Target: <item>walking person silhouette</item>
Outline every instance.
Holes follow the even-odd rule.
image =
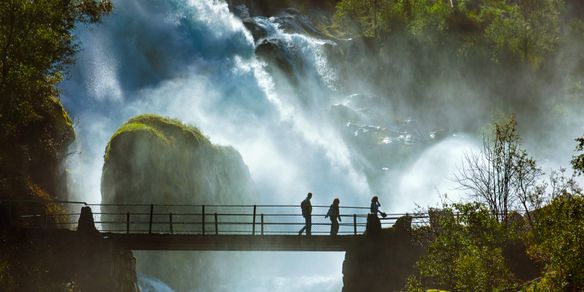
[[[312,206],[310,200],[312,198],[312,194],[310,191],[307,195],[306,199],[305,199],[301,202],[302,216],[304,217],[305,221],[305,225],[299,230],[298,234],[301,235],[306,229],[306,235],[310,236],[311,234],[311,220]]]
[[[330,235],[335,237],[338,233],[339,227],[339,221],[342,221],[340,215],[339,208],[340,200],[337,198],[335,198],[330,206],[329,210],[325,216],[325,218],[329,217],[331,222],[331,228]]]

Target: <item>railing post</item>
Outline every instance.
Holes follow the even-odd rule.
[[[126,217],[126,233],[129,234],[130,232],[130,212],[127,212]]]
[[[217,220],[218,216],[216,212],[214,213],[215,225],[215,235],[218,235],[218,218]]]
[[[264,215],[262,212],[261,217],[261,235],[264,235]]]
[[[202,235],[205,235],[205,205],[202,205],[202,222],[201,220],[202,224]]]
[[[256,219],[256,207],[258,206],[254,205],[253,208],[253,220],[252,231],[252,235],[255,235],[255,231]]]
[[[153,215],[154,206],[155,205],[151,204],[150,209],[149,226],[149,234],[153,233],[152,232]]]
[[[353,214],[353,219],[354,231],[354,235],[357,235],[357,223],[356,214]]]
[[[173,212],[169,213],[169,218],[170,228],[170,232],[171,234],[175,233],[173,231],[173,218],[172,213]]]

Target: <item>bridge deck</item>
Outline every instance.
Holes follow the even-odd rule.
[[[361,207],[341,206],[343,220],[339,224],[338,236],[328,236],[331,224],[324,218],[329,206],[313,206],[312,236],[297,235],[297,230],[305,225],[305,221],[298,209],[298,205],[206,205],[172,204],[88,204],[84,202],[64,201],[50,201],[62,211],[50,214],[36,211],[38,207],[23,208],[21,204],[44,205],[49,202],[24,200],[0,201],[0,210],[8,210],[7,224],[29,228],[31,235],[48,236],[57,236],[73,240],[77,237],[83,238],[84,234],[95,235],[94,231],[100,231],[99,236],[108,242],[130,250],[254,251],[346,251],[357,245],[369,243],[368,236],[358,235],[366,232],[369,207]],[[405,223],[415,219],[427,220],[428,214],[392,214],[379,219],[382,226],[386,227],[405,216]],[[80,213],[71,210],[69,204],[83,206]],[[76,229],[80,231],[80,237],[68,231]],[[89,206],[98,207],[99,211],[94,214]],[[15,213],[10,210],[25,210],[20,213]]]
[[[158,234],[134,234],[102,233],[102,237],[111,239],[121,246],[133,250],[181,250],[204,251],[345,251],[358,242],[362,236],[358,235],[336,236],[337,237],[319,235],[313,236],[285,235],[266,235],[262,236],[244,235],[202,235]]]

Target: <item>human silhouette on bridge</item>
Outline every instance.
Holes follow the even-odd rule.
[[[339,227],[339,221],[342,221],[340,215],[339,208],[340,200],[337,198],[335,198],[328,211],[326,215],[325,214],[325,218],[329,217],[331,222],[331,228],[330,235],[335,237],[338,233]]]
[[[310,191],[307,195],[306,199],[305,199],[301,202],[302,216],[304,217],[305,221],[305,226],[300,229],[298,234],[301,235],[306,229],[306,235],[310,236],[311,234],[311,220],[312,206],[310,200],[312,198],[312,194]]]
[[[386,217],[386,213],[383,212],[378,208],[382,205],[380,204],[377,196],[373,196],[371,200],[371,203],[370,212],[368,215],[367,220],[366,233],[370,235],[379,234],[381,233],[381,224],[380,220],[377,215],[379,213],[384,218]]]
[[[377,213],[381,214],[384,219],[386,217],[386,213],[382,212],[379,208],[381,205],[377,196],[373,196],[371,202],[370,213],[376,216],[377,216]]]

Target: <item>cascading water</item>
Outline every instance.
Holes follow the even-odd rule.
[[[297,203],[308,190],[320,195],[322,204],[328,202],[330,197],[342,190],[352,194],[367,194],[368,190],[360,173],[353,169],[343,144],[318,117],[319,111],[315,106],[330,96],[331,81],[323,68],[324,57],[317,41],[298,35],[284,33],[273,24],[274,32],[270,37],[282,39],[289,47],[291,62],[298,60],[306,64],[317,64],[312,68],[304,67],[296,76],[306,85],[304,98],[314,98],[313,94],[323,98],[316,103],[305,103],[294,91],[278,92],[273,75],[265,70],[265,64],[254,55],[255,43],[241,22],[228,11],[226,4],[213,1],[118,1],[113,15],[93,30],[80,29],[76,32],[85,49],[79,54],[77,63],[71,69],[72,78],[62,84],[63,101],[77,121],[77,154],[68,163],[72,193],[86,201],[100,202],[99,190],[103,152],[108,139],[123,122],[137,114],[151,112],[173,117],[196,125],[216,143],[233,145],[242,155],[249,168],[261,194],[256,198],[249,198],[248,202]],[[266,291],[294,289],[294,279],[303,278],[302,290],[325,291],[339,291],[342,254],[319,255],[277,254],[236,255],[217,252],[213,270],[232,274],[227,277],[209,277],[213,283],[190,283],[192,290],[236,291],[251,279],[259,285],[243,289],[247,291]],[[304,271],[304,262],[336,267],[326,272]],[[249,273],[244,267],[264,262],[266,266]],[[144,254],[137,253],[138,263]],[[198,275],[198,279],[204,279],[206,275]],[[312,70],[314,74],[302,75]],[[227,256],[229,262],[220,259]],[[301,104],[312,106],[301,108]]]
[[[163,4],[152,1],[124,1],[116,4],[115,14],[94,30],[77,32],[85,50],[79,54],[78,61],[71,71],[72,78],[62,84],[64,102],[79,122],[77,128],[81,153],[72,167],[77,168],[73,173],[91,174],[92,182],[80,181],[77,192],[94,201],[99,200],[99,173],[102,162],[101,157],[107,140],[117,127],[131,116],[146,112],[151,112],[178,118],[201,128],[214,142],[233,145],[242,155],[263,195],[269,193],[272,200],[287,201],[294,191],[312,190],[317,193],[344,192],[348,194],[369,193],[364,177],[351,164],[346,147],[321,116],[334,99],[331,93],[333,73],[327,66],[322,46],[327,42],[292,33],[284,33],[271,20],[256,18],[258,22],[271,30],[268,38],[281,40],[291,64],[309,64],[294,72],[303,82],[294,92],[280,89],[287,80],[276,80],[265,68],[265,63],[254,55],[254,40],[243,26],[227,9],[226,4],[210,1],[174,1]],[[304,175],[304,173],[330,173],[324,176]],[[270,162],[263,159],[265,153],[271,153]],[[282,173],[281,177],[274,178],[273,173]]]
[[[116,0],[114,14],[104,19],[103,23],[92,28],[80,27],[76,33],[84,49],[79,53],[77,63],[70,68],[71,78],[61,85],[63,101],[76,121],[77,142],[75,155],[69,158],[70,190],[78,198],[91,202],[100,202],[100,181],[104,150],[108,140],[120,125],[135,114],[155,113],[176,118],[199,127],[215,143],[232,145],[240,152],[257,186],[258,195],[244,203],[266,203],[297,204],[309,190],[315,194],[313,204],[328,204],[337,195],[343,204],[366,205],[372,190],[367,168],[382,172],[381,167],[361,157],[355,158],[330,113],[331,106],[341,104],[354,110],[360,109],[338,96],[335,84],[336,74],[327,62],[326,50],[337,45],[332,41],[318,36],[312,28],[288,12],[280,17],[255,17],[249,21],[262,33],[255,40],[239,18],[230,13],[225,3],[216,1],[182,0],[163,1],[151,0]],[[197,279],[211,278],[207,284],[185,279],[194,291],[340,291],[342,255],[336,254],[243,254],[218,253],[211,254],[213,266]],[[253,264],[266,263],[255,272],[244,268]],[[156,287],[156,281],[142,277],[143,283]],[[382,199],[394,194],[379,193]],[[145,253],[138,253],[138,262]],[[398,206],[390,207],[400,211]]]

